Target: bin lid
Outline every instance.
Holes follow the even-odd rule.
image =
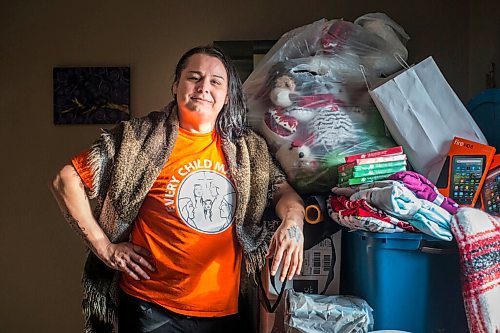
[[[431,241],[442,242],[443,240],[437,238],[420,232],[398,232],[390,233],[374,232],[359,230],[349,231],[358,234],[362,236],[373,238],[396,239],[420,240],[427,240]]]
[[[398,232],[394,233],[380,233],[357,230],[350,232],[361,239],[365,239],[368,247],[389,249],[394,250],[418,250],[429,253],[438,254],[456,253],[457,249],[456,241],[447,241],[439,239],[423,233]]]
[[[371,331],[368,333],[412,333],[410,332],[398,330],[378,330],[376,331]]]

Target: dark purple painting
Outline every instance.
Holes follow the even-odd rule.
[[[58,67],[53,69],[54,95],[54,124],[113,124],[130,118],[130,67]]]

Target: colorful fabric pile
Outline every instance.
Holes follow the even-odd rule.
[[[332,189],[332,194],[327,201],[330,217],[339,224],[354,229],[383,232],[419,231],[440,239],[448,241],[452,240],[452,235],[450,229],[450,223],[452,216],[447,210],[428,200],[419,198],[424,197],[422,187],[416,186],[416,182],[425,183],[424,179],[416,179],[411,171],[397,173],[408,182],[410,178],[416,181],[409,186],[404,182],[392,180],[378,181],[345,188],[336,187]],[[376,216],[366,217],[367,207],[376,212]],[[357,209],[363,207],[363,211],[353,211],[353,206]],[[442,202],[449,202],[449,198],[443,198]]]

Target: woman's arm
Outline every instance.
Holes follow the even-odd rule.
[[[67,222],[94,253],[107,265],[112,268],[125,272],[135,279],[149,279],[148,275],[143,269],[144,267],[154,271],[153,266],[145,259],[150,256],[147,250],[127,242],[116,244],[111,243],[109,239],[99,225],[93,215],[91,206],[82,181],[79,175],[72,165],[65,165],[55,176],[50,185],[53,194]]]
[[[268,254],[268,256],[274,256],[273,262],[271,268],[271,275],[275,275],[282,260],[283,263],[280,278],[281,283],[287,278],[291,280],[295,274],[300,274],[303,260],[303,246],[304,242],[303,231],[303,222],[305,214],[304,202],[292,187],[286,181],[279,184],[274,196],[275,210],[282,222],[276,231],[272,238]]]

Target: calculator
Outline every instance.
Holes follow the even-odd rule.
[[[483,173],[486,159],[486,155],[456,155],[452,157],[452,164],[450,177],[451,181],[449,195],[458,205],[468,205],[472,204],[475,195],[478,189]]]

